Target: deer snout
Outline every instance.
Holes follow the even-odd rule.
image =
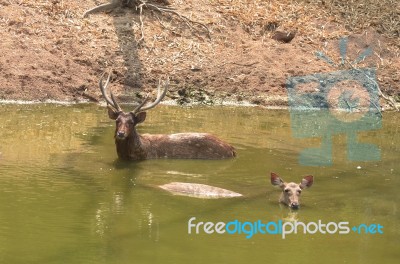
[[[116,133],[116,137],[119,139],[124,139],[125,137],[125,132],[123,131],[117,131]]]
[[[294,195],[291,197],[289,197],[289,202],[288,204],[291,209],[299,209],[300,206],[299,197],[298,197]]]
[[[300,206],[298,202],[293,202],[290,204],[290,208],[295,209],[299,209],[299,205]]]

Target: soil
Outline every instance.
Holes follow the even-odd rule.
[[[230,1],[192,0],[169,0],[170,6],[191,20],[172,14],[162,13],[143,7],[142,14],[130,6],[117,8],[109,12],[96,12],[83,18],[82,14],[87,10],[102,3],[99,1],[80,1],[44,0],[38,1],[0,0],[0,100],[75,101],[102,101],[98,86],[99,78],[104,71],[112,71],[112,88],[119,101],[130,102],[140,99],[144,93],[155,91],[159,80],[169,77],[170,83],[168,97],[181,104],[199,103],[214,104],[228,101],[235,102],[245,102],[266,106],[287,106],[286,82],[289,77],[332,72],[356,66],[347,64],[338,68],[315,56],[317,51],[322,51],[336,63],[340,63],[339,38],[347,35],[349,42],[347,55],[349,61],[353,61],[368,48],[372,48],[373,53],[355,67],[376,67],[379,87],[384,93],[398,99],[400,94],[400,79],[399,40],[398,33],[384,32],[372,24],[367,28],[350,30],[338,19],[310,15],[294,19],[288,15],[293,22],[287,22],[275,5],[297,5],[294,12],[313,13],[311,3],[285,3],[293,1],[269,1],[270,13],[261,15],[253,13],[244,18],[245,10],[238,15],[241,10]],[[279,40],[279,35],[295,37],[291,39]],[[143,22],[143,40],[141,40],[141,17]],[[166,1],[155,1],[160,5],[166,5]],[[306,9],[298,7],[304,4]]]

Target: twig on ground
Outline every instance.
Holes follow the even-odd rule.
[[[84,18],[86,17],[90,14],[97,12],[105,11],[109,11],[115,8],[119,5],[119,2],[115,1],[113,1],[113,2],[100,5],[92,8],[84,12],[83,16]]]
[[[248,63],[249,64],[244,64],[233,62],[230,63],[232,64],[245,67],[250,67],[254,65],[259,63],[257,60],[256,62]]]
[[[90,94],[86,91],[83,91],[81,94],[82,97],[86,97],[90,101],[98,103],[99,101],[96,97]]]
[[[236,62],[224,62],[218,65],[218,67],[224,67],[229,64],[231,64],[244,67],[250,67],[255,65],[259,63],[260,62],[257,61],[253,62],[244,64]]]
[[[140,5],[135,8],[138,9],[139,9],[139,17],[140,23],[141,37],[138,41],[139,44],[141,42],[144,41],[144,26],[142,14],[143,12],[143,7],[145,4],[146,3],[141,3]]]

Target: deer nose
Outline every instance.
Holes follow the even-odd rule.
[[[125,133],[122,131],[118,131],[116,134],[117,137],[121,139],[125,137]]]
[[[299,208],[299,204],[296,202],[292,202],[294,203],[291,203],[290,207],[293,209],[298,209]]]

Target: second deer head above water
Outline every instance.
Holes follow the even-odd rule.
[[[277,186],[279,186],[282,190],[282,192],[279,199],[280,202],[287,205],[291,208],[294,209],[298,209],[300,206],[300,196],[303,190],[312,186],[313,182],[313,176],[311,175],[306,176],[302,179],[300,183],[289,182],[289,183],[284,182],[278,175],[272,172],[271,175],[271,184]]]

